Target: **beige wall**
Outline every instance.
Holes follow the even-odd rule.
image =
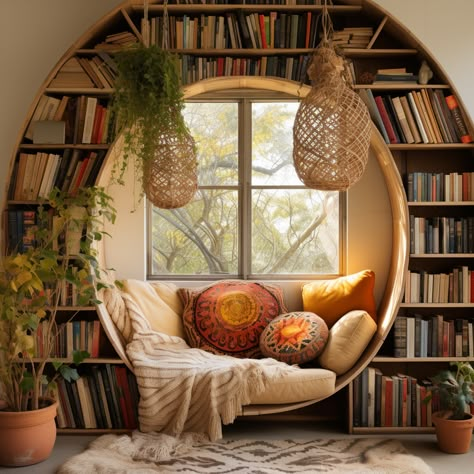
[[[76,39],[104,14],[122,2],[117,0],[18,0],[12,1],[0,0],[0,52],[2,75],[0,110],[0,202],[2,209],[8,168],[19,131],[33,101],[47,74]],[[470,0],[450,0],[448,9],[444,0],[376,0],[378,4],[394,15],[419,38],[445,70],[459,93],[471,116],[474,116],[474,93],[471,82],[474,67],[471,58],[474,41],[474,29],[471,24],[474,13],[474,3]],[[389,256],[387,251],[390,247],[390,217],[388,203],[379,167],[372,156],[366,173],[360,183],[351,190],[349,196],[349,256],[347,270],[352,271],[368,267],[373,268],[378,276],[377,295],[383,291],[383,282]],[[120,211],[119,221],[113,230],[113,244],[108,249],[108,263],[118,269],[119,276],[143,278],[144,274],[144,255],[142,242],[144,235],[143,216],[138,205],[138,212],[131,213],[133,194],[120,189],[116,196],[116,204]]]

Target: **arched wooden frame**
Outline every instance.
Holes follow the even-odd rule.
[[[383,175],[390,203],[392,216],[392,244],[390,265],[383,295],[378,310],[378,327],[375,335],[365,351],[354,366],[347,372],[336,379],[336,392],[351,382],[370,362],[377,353],[388,334],[396,317],[403,294],[405,277],[408,267],[409,246],[408,235],[409,223],[407,202],[402,182],[397,168],[390,151],[373,123],[370,147],[376,158]],[[310,86],[301,86],[297,83],[275,78],[238,76],[239,77],[223,77],[205,80],[184,87],[184,98],[189,99],[204,93],[208,93],[232,89],[258,89],[279,92],[298,97],[303,97],[310,91]],[[314,399],[297,403],[266,405],[251,405],[243,407],[243,415],[254,415],[284,412],[304,407],[322,400]],[[99,305],[98,312],[105,330],[118,354],[128,365],[133,370],[127,357],[120,335],[111,321],[103,305]],[[107,170],[101,174],[99,181],[105,181],[108,175]],[[107,162],[105,169],[110,169],[113,163]],[[114,156],[114,146],[108,156]]]

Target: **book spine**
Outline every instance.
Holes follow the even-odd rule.
[[[462,143],[471,143],[472,139],[467,128],[461,113],[459,105],[455,96],[454,95],[450,95],[445,97],[446,102],[451,112],[453,120],[457,130],[459,138]]]

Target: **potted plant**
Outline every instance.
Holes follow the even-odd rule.
[[[75,368],[51,358],[58,333],[57,317],[61,304],[61,292],[66,282],[75,288],[78,306],[94,304],[96,292],[102,286],[95,244],[104,234],[102,227],[103,219],[115,220],[115,211],[111,204],[111,199],[100,187],[83,188],[73,197],[54,188],[47,200],[38,207],[36,222],[24,239],[27,248],[12,250],[0,260],[0,465],[19,466],[37,463],[48,457],[54,445],[56,434],[55,419],[57,402],[50,396],[55,387],[55,380],[61,376],[69,381],[79,378]],[[73,353],[72,362],[77,364],[90,354],[84,351]],[[41,330],[42,354],[38,354],[35,348]],[[71,245],[73,238],[79,239],[79,246]]]
[[[431,389],[432,394],[438,394],[441,410],[432,414],[432,419],[435,426],[438,444],[441,450],[448,453],[464,453],[470,450],[474,418],[469,409],[469,405],[474,403],[474,370],[469,362],[450,362],[455,369],[454,371],[446,369],[441,371],[435,376],[430,379],[433,385]]]
[[[163,208],[173,208],[182,206],[191,200],[197,188],[195,145],[182,115],[184,101],[176,56],[166,49],[161,48],[156,45],[147,46],[141,43],[137,43],[116,53],[114,59],[117,69],[117,74],[112,104],[118,131],[123,136],[123,147],[120,159],[115,162],[112,175],[116,183],[123,184],[124,171],[128,168],[130,160],[134,160],[134,166],[137,179],[141,184],[141,190],[153,204]]]

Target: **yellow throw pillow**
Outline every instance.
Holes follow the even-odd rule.
[[[304,285],[302,289],[303,310],[315,313],[324,319],[330,329],[338,319],[351,310],[365,310],[377,323],[376,306],[374,295],[375,273],[371,270],[364,270],[357,273],[330,280],[318,280]]]

